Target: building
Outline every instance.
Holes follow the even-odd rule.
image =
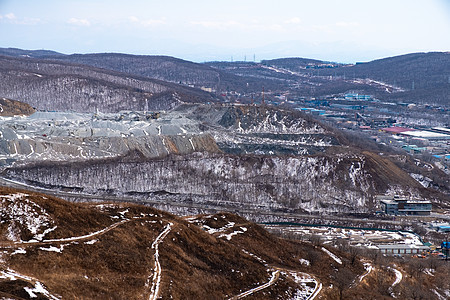
[[[391,197],[381,196],[377,198],[379,198],[382,210],[385,214],[392,215],[430,215],[432,209],[432,205],[430,201],[416,200],[412,200],[404,198],[401,198],[397,196]]]
[[[412,154],[416,154],[424,152],[428,149],[424,147],[419,147],[416,145],[403,145],[402,148],[403,149],[408,152]]]
[[[430,248],[429,246],[412,244],[381,244],[376,246],[380,251],[381,253],[389,255],[410,255],[419,254],[427,252]]]
[[[437,132],[422,130],[416,130],[414,131],[408,131],[402,132],[399,134],[404,135],[413,138],[418,138],[430,140],[450,140],[450,134],[446,134]]]
[[[368,101],[373,99],[372,95],[363,95],[355,93],[348,93],[346,94],[345,95],[345,100],[350,101],[355,100],[364,101]]]

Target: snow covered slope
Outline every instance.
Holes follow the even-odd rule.
[[[4,173],[10,178],[49,188],[66,189],[99,195],[103,193],[119,195],[134,194],[139,199],[152,198],[152,194],[161,192],[171,195],[177,195],[180,200],[186,197],[199,204],[213,203],[228,209],[243,208],[268,211],[327,212],[367,212],[375,209],[374,195],[389,192],[408,192],[414,194],[420,194],[423,187],[389,161],[370,153],[362,153],[358,155],[345,155],[331,156],[323,155],[292,157],[239,156],[203,153],[196,153],[191,155],[174,156],[158,159],[127,158],[96,162],[34,165],[7,169]],[[384,170],[379,165],[384,164]]]

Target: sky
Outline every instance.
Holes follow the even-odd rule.
[[[248,61],[286,57],[302,57],[350,63],[415,52],[450,51],[450,0],[252,0],[126,0],[0,0],[0,47],[6,48],[10,47],[33,50],[38,49],[53,50],[67,54],[82,53],[116,52],[147,55],[167,55],[198,62],[218,60],[227,61]]]

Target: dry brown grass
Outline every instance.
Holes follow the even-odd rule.
[[[343,265],[337,263],[321,250],[321,246],[278,238],[270,234],[259,226],[233,214],[223,213],[212,216],[198,216],[196,220],[191,222],[149,207],[130,204],[117,204],[101,208],[96,204],[75,204],[47,196],[26,192],[31,200],[43,206],[59,228],[45,238],[65,238],[94,232],[118,222],[124,218],[129,220],[103,234],[74,242],[59,242],[40,244],[16,244],[12,249],[3,244],[3,262],[0,268],[10,268],[18,272],[38,279],[54,294],[61,295],[63,299],[143,299],[149,296],[151,285],[145,286],[148,277],[152,278],[155,263],[154,250],[150,246],[169,222],[174,223],[171,230],[159,245],[159,259],[162,269],[160,292],[161,298],[186,299],[225,299],[268,282],[272,268],[277,267],[283,270],[301,271],[310,274],[323,283],[322,299],[338,299],[341,293],[344,299],[386,299],[390,297],[390,286],[395,278],[393,272],[379,266],[361,283],[350,288],[349,282],[355,282],[365,271],[359,259],[352,263],[351,253],[345,253],[333,248],[329,249],[343,260]],[[250,296],[246,299],[283,299],[295,293],[297,287],[292,278],[282,275],[273,285]],[[32,284],[20,280],[12,281],[0,279],[0,296],[19,299],[28,297],[23,288]],[[420,285],[429,289],[437,284],[437,279],[419,276],[405,279],[392,291],[401,296],[411,295],[411,286]],[[226,229],[222,232],[210,234],[201,228],[205,225],[214,228],[222,228],[230,222],[235,222],[234,226]],[[219,237],[221,233],[230,233],[244,227],[248,230],[229,239]],[[51,246],[64,248],[60,253],[42,250]],[[25,248],[26,254],[10,254],[18,247]],[[18,191],[11,189],[0,189],[0,194],[10,194]],[[300,263],[299,259],[307,259],[312,263],[308,266]],[[405,274],[409,271],[406,266],[399,266]],[[339,288],[341,283],[342,293]]]

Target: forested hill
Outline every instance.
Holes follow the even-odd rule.
[[[249,74],[236,74],[209,64],[204,64],[196,63],[168,56],[135,55],[116,53],[97,53],[93,54],[84,54],[60,55],[47,57],[47,59],[86,65],[143,77],[161,80],[187,86],[198,88],[209,88],[219,93],[223,91],[261,91],[263,86],[273,90],[277,90],[285,86],[279,81],[273,81],[272,78],[255,78],[255,72],[254,68]]]
[[[10,56],[17,57],[32,57],[37,58],[41,57],[58,56],[62,55],[64,54],[55,51],[47,50],[26,50],[15,48],[0,48],[0,55]]]
[[[438,104],[448,104],[450,101],[450,52],[431,52],[429,53],[414,53],[398,56],[380,59],[364,63],[358,63],[354,65],[347,65],[302,59],[300,58],[291,58],[263,61],[264,64],[287,69],[293,71],[311,75],[340,77],[349,80],[367,79],[374,80],[386,83],[402,89],[404,91],[388,96],[391,98],[396,98],[411,102],[422,103],[432,102]]]
[[[29,104],[38,109],[51,110],[67,110],[83,112],[94,112],[98,110],[104,112],[116,112],[122,110],[163,110],[172,108],[182,102],[195,102],[199,103],[215,101],[214,97],[210,94],[201,90],[163,81],[97,68],[90,66],[43,59],[5,56],[0,56],[0,95],[6,98],[19,100]]]
[[[72,55],[52,57],[52,59],[75,63],[88,65],[100,68],[122,72],[135,75],[188,85],[205,86],[214,86],[218,84],[219,80],[219,74],[216,70],[205,65],[167,56],[132,55],[116,53],[98,53],[96,54],[76,54]]]
[[[255,95],[261,92],[263,88],[274,93],[283,93],[288,92],[295,96],[320,98],[332,95],[342,95],[351,91],[373,95],[379,99],[420,104],[447,105],[450,101],[450,52],[414,53],[380,59],[364,63],[346,64],[303,58],[282,58],[258,62],[210,62],[202,64],[167,56],[137,55],[114,53],[81,54],[65,55],[56,52],[44,50],[24,50],[9,48],[0,48],[0,55],[37,58],[50,62],[61,64],[75,64],[103,70],[102,72],[119,72],[124,76],[138,77],[147,80],[158,80],[173,83],[184,87],[207,88],[218,95],[230,92],[236,92],[242,94],[254,93]],[[195,102],[206,102],[196,98]]]

